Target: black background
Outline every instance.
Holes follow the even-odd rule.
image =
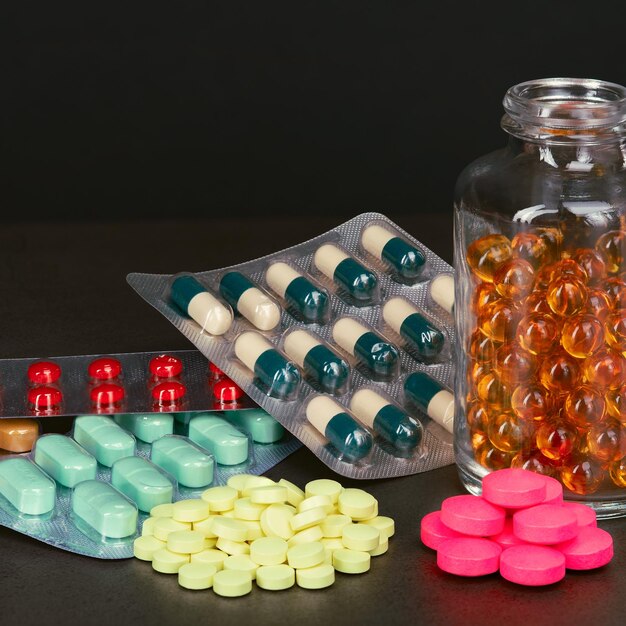
[[[502,98],[508,86],[527,79],[561,75],[592,77],[625,84],[623,2],[503,2],[335,1],[155,1],[147,2],[21,0],[3,4],[1,23],[5,50],[0,91],[2,150],[7,158],[0,174],[4,213],[10,220],[140,218],[288,214],[304,211],[346,216],[368,209],[385,210],[393,219],[408,213],[450,210],[454,180],[464,165],[477,156],[500,146],[505,139],[499,127]]]

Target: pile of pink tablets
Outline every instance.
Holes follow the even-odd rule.
[[[595,511],[583,504],[563,501],[562,485],[555,479],[521,469],[503,469],[484,476],[482,496],[462,495],[449,498],[442,503],[441,510],[426,515],[421,521],[421,540],[427,546],[437,551],[437,564],[443,571],[462,576],[480,576],[499,572],[508,581],[524,585],[537,586],[555,583],[564,578],[566,570],[588,570],[606,565],[613,557],[613,541],[609,533],[597,527]]]

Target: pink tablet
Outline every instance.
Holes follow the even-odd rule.
[[[496,542],[504,549],[517,545],[525,544],[526,543],[515,535],[513,529],[513,523],[511,518],[507,518],[503,530],[499,534],[488,537],[490,540]]]
[[[496,543],[486,539],[471,537],[464,537],[445,540],[439,546],[437,550],[437,564],[443,571],[462,576],[481,576],[493,573],[498,571],[500,555],[502,551],[501,547]]]
[[[448,498],[441,505],[441,521],[450,528],[461,533],[474,536],[488,536],[498,534],[503,530],[506,514],[505,510],[488,502],[481,497],[470,495],[461,495]]]
[[[611,535],[607,532],[601,529],[594,527],[585,527],[580,529],[578,535],[573,539],[567,542],[555,545],[555,548],[562,552],[565,558],[565,565],[567,569],[576,570],[587,570],[597,568],[607,564],[613,558],[613,541]]]
[[[484,477],[482,483],[482,498],[495,505],[506,508],[517,509],[536,505],[542,503],[546,497],[546,481],[543,477],[533,472],[518,468],[510,468],[492,472]]]
[[[441,520],[441,511],[435,511],[424,516],[421,521],[420,532],[421,541],[429,548],[436,550],[440,544],[447,539],[462,537],[463,535],[445,526]]]
[[[545,483],[546,491],[546,496],[542,504],[555,504],[557,505],[563,503],[563,488],[561,483],[553,477],[546,476],[542,476]]]
[[[577,534],[579,529],[575,513],[561,506],[541,504],[537,506],[515,512],[513,516],[513,527],[515,535],[524,541],[539,544],[554,544],[573,539]]]
[[[500,561],[500,573],[507,581],[528,586],[540,586],[556,583],[565,576],[565,556],[558,550],[544,546],[530,545],[520,545],[503,550]]]
[[[581,503],[575,502],[566,502],[561,505],[566,509],[571,511],[577,516],[577,522],[579,527],[597,527],[596,512],[590,507]]]

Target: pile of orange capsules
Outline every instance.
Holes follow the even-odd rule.
[[[562,230],[548,226],[517,233],[512,240],[501,234],[489,234],[468,245],[466,259],[474,278],[468,360],[467,422],[476,461],[491,470],[514,466],[558,477],[567,489],[583,496],[608,486],[626,487],[626,273],[622,258],[626,249],[626,230],[612,230],[598,237],[593,247],[564,247]]]

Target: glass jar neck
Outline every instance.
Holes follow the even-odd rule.
[[[613,83],[587,79],[554,78],[530,81],[516,85],[508,90],[503,101],[505,112],[500,125],[510,135],[525,143],[575,147],[626,143],[626,88]]]

